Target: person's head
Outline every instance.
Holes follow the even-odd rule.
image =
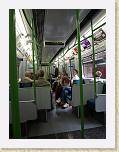
[[[101,71],[97,71],[96,73],[96,77],[101,77],[102,75]]]
[[[74,77],[76,75],[78,75],[78,70],[74,69],[73,68],[73,73]]]
[[[38,79],[40,77],[44,77],[44,71],[43,70],[39,70],[38,73]]]

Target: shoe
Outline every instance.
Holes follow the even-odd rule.
[[[67,104],[66,102],[63,106],[63,108],[68,108],[69,106],[68,102]]]
[[[61,101],[61,99],[59,97],[57,101],[56,99],[56,103],[60,103]]]

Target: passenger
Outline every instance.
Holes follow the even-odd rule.
[[[96,73],[96,77],[97,77],[101,78],[102,74],[101,71],[97,71]]]
[[[55,88],[56,86],[55,91],[55,100],[58,101],[60,100],[60,96],[62,91],[62,79],[60,78],[62,78],[61,74],[60,74],[57,79],[55,85],[56,85]]]
[[[25,76],[24,80],[21,81],[24,83],[33,82],[33,80],[31,78],[31,73],[28,71],[25,72]]]
[[[35,81],[35,86],[38,87],[46,86],[50,86],[50,81],[49,83],[46,79],[45,81],[44,75],[44,71],[42,70],[41,69],[38,73],[38,80]]]
[[[61,107],[64,108],[68,106],[67,97],[69,95],[71,95],[71,93],[70,80],[67,73],[65,72],[67,71],[63,71],[62,82],[63,83],[59,82],[63,85],[61,86],[60,84],[60,86],[57,90],[59,94],[58,93],[58,97],[56,93],[56,103],[63,106]]]
[[[61,85],[61,76],[60,71],[59,73],[58,71],[59,75],[53,79],[52,84],[52,91],[55,92],[56,92],[56,88],[57,88],[59,82]],[[56,73],[56,75],[57,75],[57,74]]]
[[[65,73],[67,72],[63,72],[63,75],[61,74],[58,76],[56,89],[55,93],[55,97],[56,103],[60,103],[61,101],[61,96],[62,88],[62,84],[63,86],[65,82],[64,81]]]
[[[31,74],[28,70],[27,72],[26,70],[24,79],[18,82],[19,83],[19,87],[22,88],[28,87],[32,87],[33,80],[31,78]]]
[[[60,98],[61,98],[61,99],[64,103],[62,107],[62,108],[66,108],[69,107],[68,100],[71,100],[72,92],[70,84],[70,80],[67,73],[65,72],[62,79],[62,90]]]
[[[64,85],[62,91],[61,96],[61,100],[63,100],[64,104],[62,107],[62,108],[66,108],[70,106],[69,105],[68,101],[70,100],[71,102],[72,96],[72,90],[70,85],[70,81],[66,81],[67,83],[66,82],[65,87]],[[78,71],[75,69],[73,69],[73,77],[71,81],[72,85],[75,84],[79,84],[79,82]],[[68,75],[66,74],[65,78],[66,77],[66,75],[68,80]]]
[[[79,84],[79,80],[78,71],[79,70],[73,69],[73,77],[71,81],[71,84]]]
[[[96,82],[102,82],[103,84],[104,79],[101,78],[102,74],[102,72],[100,71],[96,71]]]

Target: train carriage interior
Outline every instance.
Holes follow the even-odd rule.
[[[87,139],[106,139],[106,9],[79,9],[81,10],[70,9],[9,9],[9,32],[10,42],[9,53],[10,51],[9,60],[10,67],[9,92],[9,138],[12,139]]]

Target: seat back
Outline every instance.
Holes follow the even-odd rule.
[[[51,109],[51,92],[50,94],[51,88],[49,86],[46,86],[42,87],[36,87],[36,102],[38,110],[43,109]]]
[[[27,122],[25,121],[31,120],[35,120],[37,118],[37,114],[36,103],[35,105],[34,101],[19,101],[20,116],[20,123]],[[11,102],[9,102],[9,122],[11,125],[12,121],[12,117],[11,106]]]
[[[83,99],[84,105],[87,104],[87,100],[91,98],[94,98],[94,84],[92,83],[88,84],[83,85]]]
[[[29,120],[35,120],[37,117],[37,109],[36,105],[34,101],[20,101],[19,105],[20,107],[20,120],[21,122],[25,122]]]
[[[102,94],[103,86],[104,83],[100,82],[96,82],[96,90],[97,94]],[[93,85],[94,85],[94,84],[93,83]]]
[[[83,84],[83,100],[84,106],[86,104],[87,100],[94,97],[94,86],[91,82],[90,84]],[[75,84],[72,88],[72,101],[71,102],[72,106],[79,106],[80,104],[80,86],[76,85]]]
[[[29,87],[27,88],[19,88],[19,101],[27,101],[34,100],[34,88],[33,87]]]
[[[95,101],[95,111],[98,112],[106,112],[106,83],[102,83],[100,87],[101,87],[101,88],[98,94],[97,93],[97,97]]]
[[[26,88],[20,88],[18,89],[19,101],[20,117],[20,122],[25,122],[29,120],[33,120],[37,118],[37,109],[34,99],[34,89],[33,87],[30,87]],[[9,120],[10,118],[10,124],[12,121],[11,107],[11,103],[10,101],[9,108],[9,116],[10,114],[9,118],[10,116]]]
[[[98,112],[106,112],[106,94],[99,94],[96,99],[95,102],[95,111]]]

